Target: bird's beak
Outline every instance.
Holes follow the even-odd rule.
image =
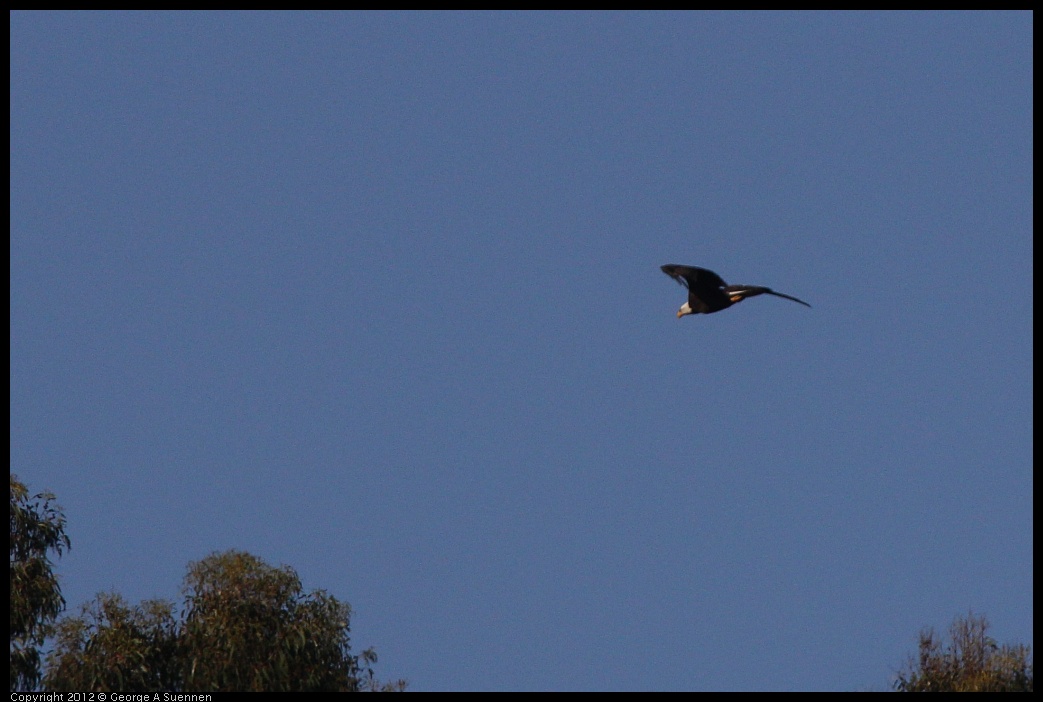
[[[682,311],[680,310],[679,310],[676,315],[679,320],[682,316],[684,316]]]

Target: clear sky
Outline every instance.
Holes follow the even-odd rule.
[[[989,617],[997,640],[1032,644],[1032,14],[990,13],[177,13],[16,13],[11,16],[11,467],[33,490],[57,493],[74,547],[57,565],[71,609],[111,588],[130,599],[177,598],[186,565],[215,551],[237,548],[297,570],[308,589],[322,588],[353,605],[353,645],[377,648],[381,677],[408,679],[412,689],[887,689],[926,625],[942,629],[969,610]],[[686,292],[658,270],[665,262],[707,266],[730,283],[762,284],[809,301],[813,309],[764,295],[712,316],[674,317]]]

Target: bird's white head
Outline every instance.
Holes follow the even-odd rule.
[[[686,315],[694,314],[694,312],[690,306],[689,302],[686,301],[679,309],[677,313],[677,318],[679,319]]]

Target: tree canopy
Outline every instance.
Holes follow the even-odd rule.
[[[1028,645],[998,645],[995,640],[987,635],[989,624],[984,617],[969,614],[966,618],[957,618],[949,629],[949,642],[945,644],[930,628],[920,633],[918,656],[910,660],[905,669],[900,672],[894,686],[897,691],[911,692],[932,691],[954,692],[963,691],[988,692],[1011,691],[1032,691],[1033,685],[1032,665]]]
[[[116,594],[102,594],[83,608],[80,616],[66,618],[57,625],[55,649],[48,658],[44,688],[55,691],[186,692],[243,691],[318,691],[397,690],[406,687],[403,681],[383,685],[376,680],[372,668],[377,658],[371,649],[354,656],[350,648],[350,607],[322,590],[305,593],[297,573],[287,565],[278,569],[245,552],[231,551],[215,554],[189,565],[183,588],[184,602],[178,617],[171,602],[149,601],[130,607]]]
[[[71,546],[65,531],[65,518],[51,493],[44,492],[30,497],[26,486],[12,473],[10,479],[10,524],[11,528],[10,545],[10,681],[12,691],[33,689],[40,681],[40,650],[53,622],[66,606],[49,555],[52,551],[59,556]]]

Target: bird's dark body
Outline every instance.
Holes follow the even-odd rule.
[[[795,297],[780,293],[764,286],[736,285],[727,285],[723,279],[715,273],[707,269],[696,267],[673,264],[668,264],[661,267],[662,271],[674,279],[680,284],[688,288],[688,303],[678,311],[678,318],[687,314],[709,314],[723,310],[747,298],[763,294],[768,294],[794,301],[809,307],[809,304]]]

